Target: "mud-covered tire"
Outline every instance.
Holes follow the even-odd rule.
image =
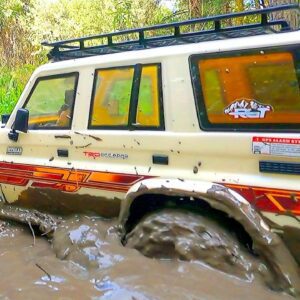
[[[178,259],[188,261],[200,261],[212,267],[233,275],[243,278],[248,279],[253,277],[253,271],[263,267],[260,263],[257,258],[252,256],[238,241],[234,234],[228,231],[215,221],[205,216],[199,215],[195,213],[173,209],[165,209],[158,212],[153,212],[143,218],[126,236],[125,243],[127,247],[134,248],[141,252],[145,256],[153,258],[170,259]]]

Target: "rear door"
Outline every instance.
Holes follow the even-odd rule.
[[[90,175],[83,176],[80,185],[79,194],[90,194],[96,196],[98,200],[98,207],[103,207],[102,215],[107,215],[110,210],[120,203],[131,186],[143,179],[150,177],[161,168],[168,169],[168,158],[163,148],[164,128],[161,73],[161,64],[157,62],[145,64],[132,64],[109,67],[101,67],[93,69],[94,79],[92,93],[86,100],[90,102],[90,106],[81,107],[86,113],[84,119],[87,124],[78,125],[76,130],[75,147],[74,151],[76,158],[76,170],[86,170]],[[161,158],[165,161],[153,163]]]

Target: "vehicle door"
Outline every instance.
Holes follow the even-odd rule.
[[[166,146],[163,142],[164,134],[164,125],[162,91],[161,66],[160,61],[146,64],[133,64],[109,67],[94,68],[94,81],[90,107],[82,107],[82,110],[86,109],[87,115],[87,128],[75,130],[77,134],[76,141],[77,145],[82,145],[75,150],[77,169],[92,170],[91,175],[84,180],[84,188],[91,188],[85,191],[97,195],[100,203],[108,203],[110,198],[120,202],[125,196],[130,187],[140,180],[151,177],[160,168],[167,168],[168,160]]]
[[[71,130],[79,73],[71,72],[72,73],[49,75],[35,75],[24,92],[2,135],[0,144],[2,156],[0,164],[0,180],[3,197],[7,202],[27,207],[32,207],[44,210],[52,209],[52,212],[57,212],[61,209],[54,206],[62,197],[62,192],[76,190],[70,164],[71,158],[70,147],[73,134]],[[14,132],[14,127],[16,112],[20,107],[29,111],[28,132]]]

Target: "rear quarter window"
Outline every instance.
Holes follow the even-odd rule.
[[[191,68],[195,98],[200,124],[203,130],[259,130],[264,131],[273,130],[300,129],[300,89],[299,85],[300,69],[300,47],[292,49],[262,49],[247,51],[238,51],[205,56],[197,55],[191,56]]]

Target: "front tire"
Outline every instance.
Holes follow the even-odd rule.
[[[164,209],[164,210],[153,212],[144,217],[125,238],[126,247],[135,248],[147,257],[165,259],[178,259],[186,261],[200,261],[214,268],[235,276],[246,279],[253,279],[253,271],[258,269],[259,262],[258,258],[248,252],[238,241],[234,234],[222,226],[216,221],[202,215],[191,212],[174,209]],[[266,269],[265,266],[260,265],[260,269]]]

